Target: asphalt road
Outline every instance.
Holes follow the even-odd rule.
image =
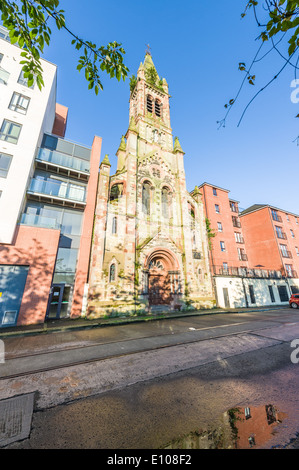
[[[35,391],[35,401],[30,438],[11,444],[8,448],[156,449],[164,447],[192,432],[214,432],[222,428],[224,413],[230,408],[243,407],[259,408],[270,403],[285,416],[270,439],[257,441],[254,448],[264,448],[282,446],[289,447],[296,446],[296,434],[299,430],[299,401],[297,395],[299,383],[298,364],[291,361],[291,340],[299,338],[299,310],[283,309],[231,314],[209,315],[73,332],[17,338],[10,338],[5,341],[6,362],[0,366],[0,399]]]

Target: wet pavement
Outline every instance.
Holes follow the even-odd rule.
[[[299,336],[299,315],[292,309],[277,309],[233,314],[192,316],[110,327],[56,332],[45,334],[5,337],[6,363],[0,365],[0,399],[28,393],[35,393],[34,413],[30,438],[10,446],[30,448],[95,448],[109,449],[164,448],[175,445],[234,448],[235,444],[227,440],[228,431],[223,428],[229,410],[250,408],[252,417],[244,423],[259,421],[255,409],[260,409],[265,421],[265,407],[272,405],[277,415],[284,417],[281,423],[279,417],[271,427],[271,434],[263,421],[269,436],[267,442],[253,430],[249,438],[245,432],[245,445],[254,448],[296,445],[296,434],[299,430],[299,405],[297,394],[299,383],[298,365],[290,361],[290,342]]]

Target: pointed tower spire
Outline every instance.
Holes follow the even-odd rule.
[[[121,139],[120,145],[118,150],[125,151],[126,149],[126,144],[124,134]]]
[[[104,161],[102,161],[100,166],[103,165],[103,164],[111,167],[111,165],[109,159],[108,154],[106,154],[103,160]]]
[[[174,153],[179,152],[183,154],[184,154],[184,153],[181,147],[178,137],[175,137],[174,148]]]

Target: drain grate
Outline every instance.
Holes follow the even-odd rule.
[[[22,395],[3,400],[0,400],[0,447],[4,447],[16,441],[26,439],[30,433],[34,402],[34,393],[30,393],[28,394]]]

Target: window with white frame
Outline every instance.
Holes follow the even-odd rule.
[[[243,242],[243,239],[241,233],[237,232],[234,232],[236,242],[241,243]]]
[[[217,222],[218,230],[218,232],[222,232],[223,230],[222,223],[221,222]]]
[[[29,106],[30,98],[27,97],[19,93],[15,92],[14,91],[11,101],[9,105],[9,109],[10,109],[17,112],[22,114],[26,114]]]
[[[5,178],[6,178],[8,173],[12,158],[12,156],[7,154],[1,153],[0,154],[0,177]]]
[[[220,247],[222,252],[225,252],[226,250],[225,246],[225,242],[224,241],[220,241]]]
[[[4,119],[0,130],[0,140],[3,140],[10,143],[17,144],[19,136],[21,129],[21,125],[8,120]]]
[[[5,69],[0,66],[0,83],[6,85],[7,85],[10,74],[10,73],[5,70]]]
[[[223,270],[224,272],[228,272],[228,263],[227,262],[223,262]]]
[[[295,237],[294,233],[292,229],[290,229],[290,231],[292,238],[296,238]]]
[[[220,213],[220,209],[219,205],[215,204],[215,209],[216,213]]]
[[[27,87],[31,89],[33,89],[35,84],[35,80],[32,85],[28,86],[28,78],[25,78],[24,76],[24,72],[22,69],[21,71],[18,79],[18,83]]]

